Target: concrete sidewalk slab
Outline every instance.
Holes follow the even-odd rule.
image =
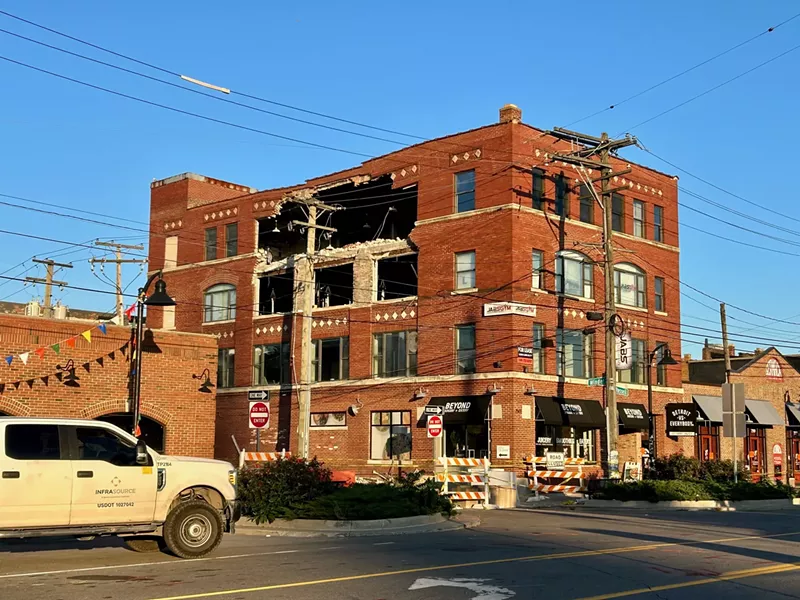
[[[478,516],[472,513],[466,514],[462,513],[450,519],[441,515],[426,515],[393,519],[350,521],[289,520],[277,520],[272,523],[259,525],[246,517],[236,525],[236,535],[253,535],[287,537],[362,537],[384,535],[401,535],[453,530],[475,527],[481,522]]]

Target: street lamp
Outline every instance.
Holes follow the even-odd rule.
[[[667,343],[660,343],[649,353],[646,370],[648,402],[648,410],[649,432],[648,449],[650,457],[650,471],[654,469],[656,453],[655,416],[653,412],[652,383],[652,374],[651,376],[652,365],[658,352],[663,349],[663,352],[658,362],[658,365],[675,365],[679,363],[672,357],[671,352]]]
[[[133,406],[133,434],[138,438],[140,411],[141,374],[144,313],[144,306],[155,306],[162,307],[175,306],[176,302],[167,294],[166,285],[162,278],[162,271],[159,270],[150,275],[143,287],[139,288],[137,299],[137,315],[135,349],[135,376]],[[147,297],[147,290],[156,278],[155,291]]]

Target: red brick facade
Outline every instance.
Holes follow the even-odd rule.
[[[555,347],[544,348],[544,374],[532,373],[518,358],[518,347],[531,347],[533,323],[544,325],[544,339],[555,340],[557,328],[596,330],[590,362],[594,377],[604,372],[604,339],[602,323],[587,321],[586,312],[604,310],[601,210],[594,204],[592,222],[580,222],[579,171],[565,164],[549,162],[550,152],[570,150],[570,143],[557,140],[515,120],[501,119],[501,123],[420,144],[367,162],[351,170],[313,179],[300,186],[260,192],[194,175],[155,183],[152,188],[150,268],[165,267],[165,238],[177,245],[177,266],[168,264],[163,276],[178,303],[173,320],[177,330],[220,334],[219,347],[236,349],[234,387],[218,391],[216,455],[230,459],[234,452],[231,434],[248,449],[255,449],[255,437],[247,422],[247,390],[253,388],[253,346],[282,341],[292,344],[292,384],[298,382],[301,314],[258,315],[258,280],[254,272],[264,260],[257,251],[258,219],[275,214],[287,194],[300,189],[314,191],[352,178],[359,181],[391,174],[393,190],[417,186],[417,213],[408,243],[417,255],[418,296],[393,301],[359,300],[350,305],[313,309],[313,339],[349,336],[349,380],[314,384],[311,412],[345,411],[353,405],[360,409],[356,416],[348,416],[346,426],[311,429],[311,451],[335,468],[353,468],[362,473],[385,468],[383,462],[370,460],[371,411],[411,411],[413,464],[430,468],[433,448],[424,428],[415,426],[423,408],[432,398],[480,396],[495,388],[491,438],[493,463],[502,467],[520,467],[522,456],[535,452],[535,396],[553,396],[603,401],[602,387],[589,387],[585,378],[559,377]],[[614,158],[614,171],[633,170],[616,178],[611,187],[624,187],[624,233],[615,233],[616,262],[633,264],[644,272],[646,307],[619,308],[619,313],[649,351],[659,342],[669,342],[674,357],[681,356],[679,332],[680,313],[676,180],[670,176]],[[417,377],[380,379],[373,376],[372,337],[375,333],[406,330],[418,331]],[[272,420],[260,443],[262,451],[297,448],[297,389],[270,385]],[[578,251],[594,262],[591,300],[555,294],[555,253],[561,249]],[[203,291],[220,282],[236,286],[236,316],[230,322],[203,324]],[[455,325],[476,324],[476,374],[456,375]],[[218,248],[223,248],[224,224],[238,222],[238,256],[204,262],[204,229],[216,226]],[[654,388],[655,412],[663,416],[663,405],[682,400],[680,367],[667,367],[666,380]],[[475,170],[475,210],[455,213],[454,174],[465,170]],[[476,258],[475,289],[464,293],[455,290],[454,253],[474,250]],[[513,302],[536,307],[536,316],[482,316],[485,303]],[[555,178],[563,172],[571,191],[567,219],[554,214]],[[632,433],[620,437],[620,461],[638,460],[642,434]],[[543,210],[533,207],[531,168],[542,169],[546,175]],[[642,383],[624,384],[631,394],[618,400],[646,405],[646,386]],[[634,236],[633,200],[644,202],[644,236]],[[543,252],[540,289],[532,289],[532,250]],[[655,277],[664,278],[664,311],[655,313]],[[663,209],[663,241],[654,241],[654,205]],[[380,241],[360,245],[373,262],[381,257]],[[497,459],[497,446],[509,446],[509,459]],[[375,285],[356,276],[354,290]],[[160,327],[162,316],[154,309],[151,323]],[[599,461],[602,441],[599,430],[595,436]],[[316,267],[325,266],[323,251]]]
[[[131,332],[129,328],[107,325],[105,335],[90,322],[67,321],[0,314],[0,357],[13,356],[11,367],[2,362],[2,393],[0,397],[0,413],[16,416],[83,418],[93,419],[113,414],[130,413]],[[214,453],[215,418],[215,396],[198,390],[200,382],[191,376],[209,369],[213,377],[216,367],[216,340],[210,336],[173,332],[147,331],[143,348],[141,414],[162,426],[166,454],[212,457]],[[67,373],[60,369],[73,362],[78,380],[75,386],[65,385]],[[17,355],[30,350],[27,365]],[[74,348],[62,342],[77,335]],[[91,328],[91,343],[80,335]],[[39,348],[45,349],[41,358],[33,351]],[[58,355],[50,346],[60,342]]]

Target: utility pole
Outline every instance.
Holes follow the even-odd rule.
[[[720,303],[720,312],[722,340],[724,356],[725,374],[725,383],[730,383],[731,365],[727,327],[726,310],[725,303]],[[738,470],[737,449],[736,438],[737,440],[735,405],[734,403],[731,419],[731,427],[732,437],[731,439],[733,451],[733,460],[734,482],[738,482]]]
[[[54,280],[55,268],[72,268],[71,264],[58,263],[50,259],[35,259],[34,257],[33,262],[46,265],[46,278],[26,277],[25,280],[32,283],[37,283],[44,284],[45,288],[44,297],[44,316],[48,318],[52,317],[52,285],[63,286],[68,286],[67,282]]]
[[[613,178],[631,172],[630,168],[614,172],[610,160],[610,152],[624,147],[637,144],[637,138],[629,136],[614,141],[604,132],[598,137],[567,130],[562,128],[556,128],[548,133],[558,138],[578,144],[579,148],[567,154],[553,153],[552,159],[575,165],[582,171],[598,169],[600,176],[589,181],[589,187],[603,212],[604,286],[605,294],[604,317],[606,326],[605,335],[605,387],[607,427],[607,455],[605,468],[607,476],[618,470],[617,448],[618,434],[618,415],[616,397],[616,346],[615,333],[612,326],[616,316],[614,288],[614,250],[612,241],[613,229],[613,193],[627,188],[623,186],[611,188],[610,183]],[[601,188],[599,196],[594,188],[594,183],[599,183]]]
[[[109,263],[115,263],[116,267],[116,313],[119,325],[124,325],[125,318],[124,313],[122,278],[122,264],[144,264],[148,261],[145,259],[122,259],[122,250],[144,250],[144,245],[132,245],[120,244],[113,241],[109,242],[95,241],[96,246],[115,249],[116,255],[115,259],[102,258],[98,259],[94,258],[90,259],[90,263],[93,269],[96,262],[102,265]]]
[[[311,370],[313,348],[312,339],[312,315],[315,292],[314,256],[316,252],[316,231],[321,230],[333,233],[337,229],[317,224],[318,211],[335,210],[312,197],[300,198],[296,197],[292,200],[306,205],[308,221],[292,221],[291,226],[298,226],[306,231],[306,251],[304,255],[298,256],[296,272],[302,289],[301,310],[297,310],[297,299],[295,299],[295,314],[302,311],[301,332],[300,384],[298,398],[299,415],[298,420],[298,449],[301,458],[308,458],[310,450],[309,438],[310,432],[312,369]]]

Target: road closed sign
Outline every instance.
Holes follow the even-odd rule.
[[[250,428],[257,429],[263,429],[269,427],[270,415],[269,405],[264,402],[258,401],[250,401],[249,418]]]
[[[442,435],[443,427],[443,420],[441,416],[437,415],[429,415],[427,422],[427,434],[429,438],[438,438]]]

